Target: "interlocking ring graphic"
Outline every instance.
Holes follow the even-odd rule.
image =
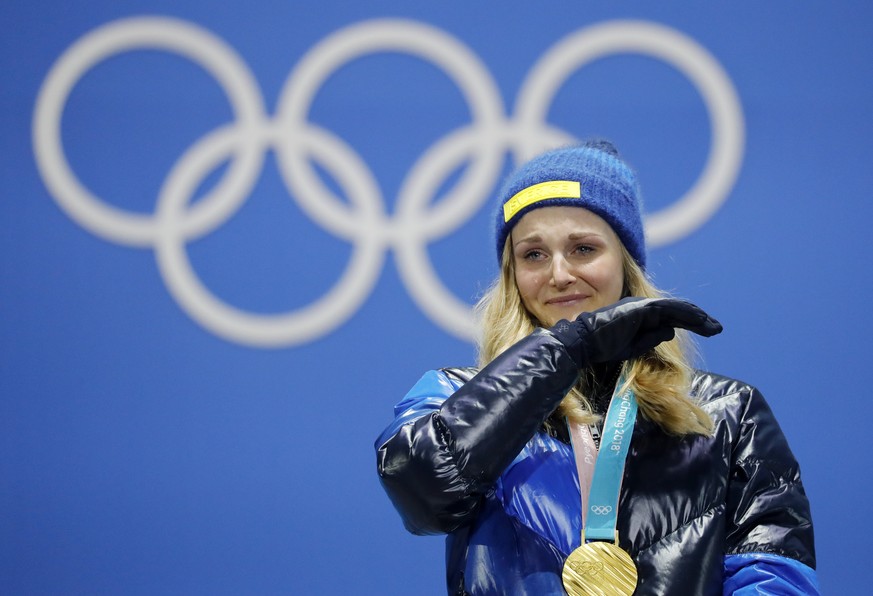
[[[471,307],[450,292],[436,274],[427,251],[428,244],[450,234],[480,210],[497,182],[507,152],[517,163],[550,146],[571,141],[572,136],[544,121],[553,98],[569,75],[592,60],[616,53],[642,53],[665,61],[687,76],[699,91],[710,114],[712,140],[707,164],[692,188],[668,208],[646,216],[646,233],[651,247],[674,242],[702,225],[723,203],[738,174],[744,143],[744,123],[736,93],[720,65],[696,42],[665,26],[639,21],[613,21],[582,29],[560,41],[533,66],[521,89],[513,117],[507,116],[495,81],[476,55],[461,42],[435,27],[409,20],[381,19],[356,23],[325,38],[302,57],[283,86],[274,118],[268,115],[256,80],[244,61],[222,39],[192,23],[164,17],[138,17],[113,21],[86,34],[66,50],[49,71],[37,98],[33,124],[34,151],[40,174],[58,205],[77,223],[108,242],[154,250],[161,275],[177,303],[203,327],[228,340],[257,348],[299,345],[329,333],[352,317],[372,290],[381,273],[387,251],[394,250],[401,276],[412,298],[433,321],[457,337],[473,339]],[[69,95],[84,73],[112,55],[140,49],[156,49],[178,54],[200,65],[222,86],[231,105],[235,120],[198,139],[174,164],[161,187],[154,215],[133,214],[112,206],[83,186],[71,169],[61,144],[61,118]],[[349,263],[336,284],[320,299],[295,311],[272,315],[254,314],[226,304],[201,283],[188,258],[185,244],[217,229],[242,207],[259,177],[267,150],[276,151],[280,173],[291,195],[314,222],[354,247]],[[471,122],[436,141],[414,164],[399,188],[394,216],[388,215],[379,184],[364,161],[342,138],[308,121],[309,110],[320,87],[341,66],[364,55],[383,52],[408,53],[441,68],[460,89],[471,113]],[[220,182],[202,200],[189,204],[200,182],[223,162],[232,163]],[[442,181],[464,164],[470,165],[445,197],[433,201]],[[315,161],[333,177],[349,202],[342,201],[321,179],[311,162]]]
[[[591,513],[598,515],[607,515],[612,512],[613,508],[607,505],[592,505],[590,508]]]
[[[603,563],[599,561],[583,561],[578,570],[580,575],[587,576],[595,576],[603,571],[604,567]]]

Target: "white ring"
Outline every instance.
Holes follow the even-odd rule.
[[[106,204],[84,187],[72,171],[64,154],[61,139],[61,120],[64,106],[73,88],[82,76],[96,64],[115,54],[135,49],[152,48],[173,51],[196,62],[214,77],[227,93],[235,116],[235,126],[250,129],[257,128],[263,120],[264,108],[254,78],[243,62],[223,41],[199,27],[175,19],[139,17],[115,21],[91,31],[67,49],[50,70],[37,98],[34,117],[33,138],[36,161],[42,177],[56,201],[75,221],[99,237],[124,245],[144,247],[152,246],[156,234],[154,217],[130,213]],[[246,199],[263,161],[263,149],[244,136],[237,149],[236,159],[219,184],[186,214],[185,233],[188,238],[203,235],[234,211]]]
[[[395,218],[389,222],[385,213],[350,214],[344,204],[334,197],[299,153],[281,144],[279,155],[285,180],[310,215],[324,226],[349,239],[366,232],[379,235],[391,241],[396,250],[399,271],[412,297],[426,313],[445,329],[463,339],[472,339],[473,328],[470,307],[450,293],[435,274],[423,243],[448,233],[475,212],[491,191],[502,164],[501,127],[505,127],[503,107],[497,87],[487,70],[465,45],[437,29],[411,21],[386,19],[366,22],[345,28],[325,39],[306,54],[287,81],[281,93],[277,117],[285,139],[292,139],[305,124],[314,95],[331,74],[347,62],[373,52],[402,51],[429,61],[444,71],[458,86],[470,106],[473,123],[462,132],[448,135],[418,160],[401,186]],[[480,153],[451,192],[425,215],[425,209],[436,186],[426,186],[440,174],[447,175],[457,163],[453,158],[472,154],[472,148],[478,148]]]
[[[569,75],[581,66],[608,55],[631,52],[659,58],[685,74],[699,91],[709,112],[712,129],[710,152],[706,165],[694,185],[674,204],[658,212],[645,215],[647,244],[652,248],[679,240],[698,228],[717,210],[727,197],[738,175],[744,144],[744,123],[738,97],[725,72],[708,51],[693,40],[671,28],[644,21],[613,21],[582,29],[560,41],[539,60],[528,76],[519,95],[516,111],[518,131],[515,137],[519,144],[515,149],[523,160],[542,149],[535,134],[524,134],[536,130],[546,117],[548,105]]]

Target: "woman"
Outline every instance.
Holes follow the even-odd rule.
[[[430,370],[395,408],[396,418],[376,442],[379,477],[409,531],[418,534],[447,533],[447,585],[450,594],[722,594],[745,590],[756,593],[817,594],[812,522],[796,462],[767,404],[755,387],[690,367],[687,330],[706,337],[722,331],[719,323],[692,304],[663,296],[645,277],[646,260],[639,190],[634,174],[609,142],[599,141],[543,153],[512,174],[500,194],[495,233],[501,274],[478,306],[482,321],[478,368]]]

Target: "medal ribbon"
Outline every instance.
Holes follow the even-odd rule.
[[[570,439],[576,463],[580,486],[581,497],[582,525],[584,530],[587,524],[589,493],[592,482],[595,464],[597,457],[597,447],[590,426],[573,423],[569,423]]]
[[[605,419],[599,452],[594,447],[594,442],[589,429],[575,424],[570,424],[570,433],[580,481],[583,523],[583,536],[585,541],[616,541],[617,512],[622,478],[638,408],[634,393],[630,388],[620,393],[620,389],[624,384],[624,375],[617,382]],[[597,453],[591,458],[592,451]]]

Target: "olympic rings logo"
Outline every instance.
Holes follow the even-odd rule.
[[[594,577],[604,570],[604,564],[600,561],[583,561],[576,570],[582,576]]]
[[[718,62],[700,45],[672,28],[641,21],[612,21],[578,30],[561,40],[534,65],[521,88],[513,116],[507,116],[496,84],[486,67],[468,47],[438,28],[410,20],[379,19],[357,23],[326,37],[303,56],[284,84],[275,116],[268,115],[255,78],[243,60],[222,39],[192,23],[163,17],[139,17],[113,21],[88,33],[67,49],[50,69],[37,98],[33,124],[34,151],[40,174],[58,205],[78,224],[105,240],[127,246],[154,249],[162,279],[181,308],[206,329],[230,341],[256,347],[277,347],[303,344],[331,332],[353,316],[377,282],[388,250],[394,250],[402,279],[414,301],[437,325],[460,338],[473,339],[471,307],[451,293],[439,279],[430,261],[426,245],[452,233],[480,209],[497,182],[507,151],[518,163],[549,147],[574,140],[545,121],[550,103],[568,76],[589,62],[615,53],[640,53],[669,63],[694,83],[709,112],[712,131],[709,157],[695,184],[672,205],[646,217],[646,231],[650,247],[674,242],[701,226],[722,204],[735,181],[743,154],[744,122],[736,92]],[[87,71],[112,55],[139,49],[155,49],[178,54],[200,65],[223,87],[236,119],[197,140],[175,163],[161,186],[154,215],[146,216],[114,208],[83,186],[70,167],[61,144],[61,118],[70,92]],[[217,229],[241,208],[259,177],[267,150],[275,150],[281,175],[291,195],[314,222],[354,246],[349,263],[336,284],[320,299],[295,311],[272,315],[255,314],[232,307],[210,292],[199,279],[188,258],[186,244]],[[334,71],[354,59],[378,52],[407,53],[436,65],[458,86],[469,105],[472,122],[436,141],[415,163],[400,186],[394,216],[389,216],[377,181],[363,160],[339,137],[307,120],[316,93]],[[222,179],[204,198],[190,205],[199,182],[226,160],[232,163]],[[442,181],[466,162],[470,164],[450,193],[434,204],[433,198]],[[341,200],[323,182],[311,162],[315,161],[333,176],[349,202]]]
[[[612,512],[613,508],[607,505],[592,505],[590,508],[591,513],[598,515],[606,515]]]

